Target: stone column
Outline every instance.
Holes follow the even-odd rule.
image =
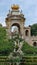
[[[20,31],[21,29],[21,35],[24,40],[24,25],[21,21],[21,25],[19,26],[21,26]]]

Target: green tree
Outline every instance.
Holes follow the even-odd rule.
[[[9,52],[13,51],[14,46],[14,42],[13,42],[11,38],[11,40],[7,39],[6,33],[6,29],[4,27],[0,26],[0,54],[4,55],[5,53],[5,55],[11,53]]]
[[[31,35],[35,35],[36,37],[37,33],[37,24],[33,24],[31,27]]]

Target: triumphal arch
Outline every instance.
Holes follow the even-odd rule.
[[[25,20],[24,16],[20,10],[19,11],[19,6],[18,5],[14,5],[12,6],[11,7],[11,11],[9,11],[9,13],[7,15],[6,22],[7,28],[7,32],[10,38],[11,36],[11,27],[13,26],[17,26],[19,31],[19,33],[22,37],[23,36],[24,39],[24,24]]]

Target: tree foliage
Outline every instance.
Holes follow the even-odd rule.
[[[37,34],[37,24],[33,24],[31,27],[31,35],[32,35],[36,36]]]
[[[10,51],[13,51],[14,46],[14,42],[11,40],[7,39],[6,33],[6,29],[4,27],[0,26],[0,54],[4,54],[2,55],[6,54],[5,55],[10,53]]]

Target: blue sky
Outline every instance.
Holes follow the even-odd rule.
[[[0,23],[2,23],[2,25],[5,25],[5,19],[8,12],[11,7],[11,5],[16,4],[18,4],[22,10],[23,13],[25,18],[26,18],[25,24],[26,26],[31,25],[35,23],[37,23],[37,0],[0,0]]]

